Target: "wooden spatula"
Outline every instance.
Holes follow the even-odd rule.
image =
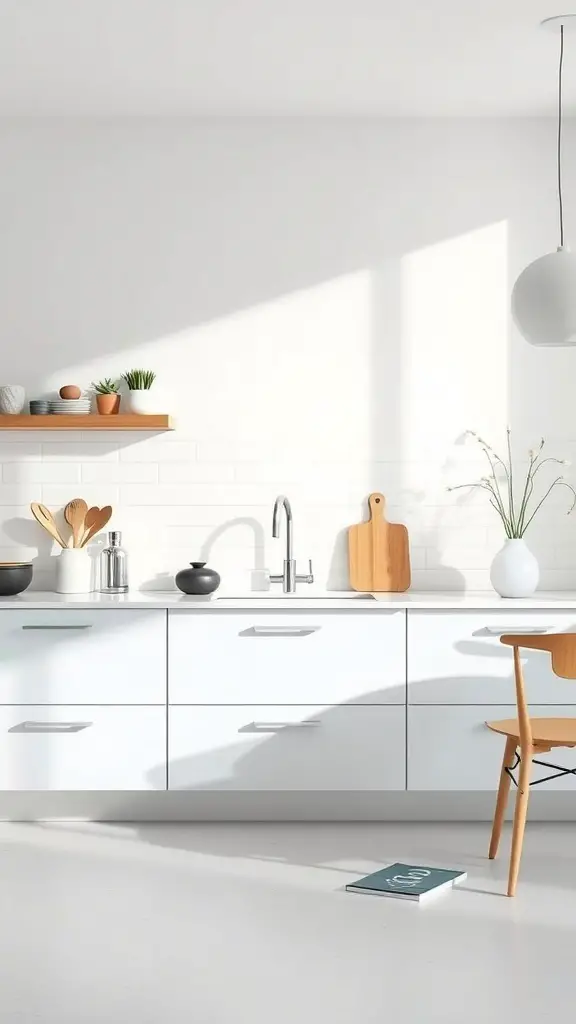
[[[89,528],[83,539],[81,546],[83,547],[98,533],[106,526],[112,515],[112,506],[106,506],[101,509],[90,509],[87,514],[85,520],[86,527],[90,523]]]
[[[75,498],[66,505],[64,512],[65,519],[72,529],[72,533],[71,544],[69,541],[69,547],[80,548],[85,530],[85,517],[89,507],[84,499]]]
[[[66,546],[59,532],[52,514],[48,508],[40,503],[33,502],[30,507],[33,515],[39,523],[53,538],[63,548]]]

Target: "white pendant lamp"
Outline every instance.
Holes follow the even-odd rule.
[[[559,245],[557,251],[544,255],[529,265],[519,276],[512,291],[512,313],[515,323],[526,340],[532,345],[546,347],[576,345],[576,256],[564,243],[563,203],[562,190],[562,81],[565,30],[576,29],[576,15],[564,15],[546,19],[541,27],[559,32],[560,40],[558,79],[557,181],[559,210]]]

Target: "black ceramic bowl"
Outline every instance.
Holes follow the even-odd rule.
[[[32,580],[33,574],[33,567],[31,563],[0,563],[0,597],[6,597],[18,595],[27,589]]]

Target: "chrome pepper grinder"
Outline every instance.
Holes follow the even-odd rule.
[[[108,535],[108,545],[100,554],[100,592],[112,594],[128,592],[127,554],[121,546],[122,535],[120,531],[110,531]]]

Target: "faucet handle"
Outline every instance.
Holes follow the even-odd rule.
[[[310,584],[314,583],[314,577],[313,572],[312,559],[308,559],[309,564],[308,573],[303,575],[296,575],[296,582],[301,582]]]

